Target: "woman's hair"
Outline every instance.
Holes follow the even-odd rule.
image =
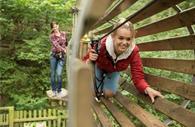
[[[115,24],[113,29],[114,29],[120,25],[122,24],[123,22],[124,24],[117,29],[122,28],[124,28],[130,30],[132,32],[133,36],[135,36],[136,30],[134,28],[133,24],[129,21],[128,21],[125,23],[124,23],[126,20],[125,18],[122,18]],[[115,34],[117,30],[116,30],[112,33]]]
[[[53,29],[54,25],[59,23],[56,23],[58,22],[52,21],[50,24],[50,28]],[[55,32],[53,31],[52,29],[51,33]]]

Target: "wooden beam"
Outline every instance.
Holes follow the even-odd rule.
[[[72,61],[70,66],[72,66],[70,75],[69,76],[73,79],[69,81],[71,81],[71,85],[69,85],[69,108],[69,127],[92,127],[92,114],[90,110],[89,110],[91,107],[91,101],[92,93],[90,88],[91,88],[90,86],[92,82],[92,68],[88,65],[77,59],[73,58],[71,58]]]
[[[88,50],[88,43],[81,43],[80,46],[80,50],[81,48],[80,53],[80,58],[82,58],[85,54],[86,56],[86,54]]]
[[[147,82],[148,82],[150,86],[158,88],[158,89],[173,93],[181,96],[191,100],[194,101],[195,101],[195,86],[190,84],[183,83],[178,81],[170,80],[172,79],[163,78],[161,77],[148,74],[145,74],[145,78]]]
[[[183,60],[171,59],[155,58],[142,58],[142,62],[144,66],[154,68],[160,69],[164,69],[166,70],[178,72],[190,74],[195,74],[195,60]]]
[[[135,127],[135,126],[130,120],[130,119],[117,109],[117,108],[113,103],[112,104],[110,100],[105,100],[103,97],[101,100],[110,112],[112,115],[112,117],[113,115],[116,121],[117,119],[117,122],[121,125],[119,126],[126,127]]]
[[[96,102],[93,102],[93,103],[92,107],[95,112],[95,113],[97,116],[100,122],[103,127],[112,127],[112,123],[111,122],[108,118],[103,111],[103,108],[102,110],[101,105]]]
[[[191,50],[195,49],[195,35],[190,35],[188,36],[173,38],[162,40],[155,41],[143,43],[138,44],[138,46],[141,52],[142,51],[159,51],[176,50]]]
[[[0,43],[0,48],[10,48],[11,46],[11,44],[4,43]]]
[[[119,14],[124,11],[136,2],[138,0],[124,0],[114,8],[113,9],[113,10],[108,13],[96,23],[95,24],[93,28],[95,28],[107,22]]]
[[[93,0],[90,7],[88,9],[88,14],[87,12],[86,17],[84,23],[85,28],[85,32],[89,31],[91,29],[92,25],[94,25],[98,20],[99,19],[103,16],[108,7],[111,5],[114,0]]]
[[[195,8],[193,8],[188,10],[187,10],[183,12],[177,14],[168,18],[162,20],[142,27],[137,29],[138,32],[136,36],[138,37],[154,34],[161,32],[162,32],[178,28],[188,26],[194,24],[195,24]]]
[[[124,89],[132,94],[146,102],[154,107],[154,108],[170,117],[171,118],[177,121],[187,127],[194,127],[195,123],[195,113],[180,106],[174,103],[161,98],[158,98],[156,99],[154,104],[152,104],[150,99],[149,98],[149,97],[139,93],[133,85],[127,83],[125,88]]]
[[[0,48],[0,56],[7,56],[12,54],[12,50],[11,49],[6,47],[7,48],[1,47]]]
[[[100,35],[112,30],[113,28],[113,26],[109,26],[111,27],[108,27],[104,29],[99,30],[94,32],[95,35]]]
[[[176,5],[177,4],[181,3],[181,2],[185,0],[153,0],[141,9],[133,14],[133,15],[128,16],[127,19],[128,19],[133,23],[135,23],[145,19],[153,15],[158,13],[171,7]],[[112,31],[110,30],[114,27],[112,26],[110,26],[110,27],[103,29],[100,31],[95,32],[95,34],[103,34],[107,32]]]
[[[141,12],[140,10],[139,13],[133,15],[133,16],[131,15],[127,18],[130,18],[130,21],[133,23],[135,23],[145,19],[151,16],[160,12],[178,4],[184,1],[185,0],[153,0],[152,2],[147,5],[142,9],[141,8]]]
[[[161,121],[156,118],[158,117],[156,117],[151,114],[147,112],[142,108],[138,105],[136,104],[132,101],[131,101],[126,97],[121,94],[122,93],[117,92],[116,96],[115,97],[116,100],[126,108],[128,112],[132,114],[137,118],[147,127],[166,127]]]

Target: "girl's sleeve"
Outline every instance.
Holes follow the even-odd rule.
[[[144,76],[143,67],[141,59],[139,54],[139,50],[137,46],[136,46],[133,52],[131,62],[130,60],[131,71],[132,79],[135,86],[138,90],[138,91],[143,92],[144,92],[147,87],[149,86],[147,82],[145,81]]]
[[[58,40],[52,35],[51,34],[50,39],[51,41],[53,46],[55,47],[58,52],[63,51],[64,51],[64,48],[63,47],[59,45]]]
[[[86,64],[88,62],[89,58],[89,53],[88,51],[82,59],[82,62],[83,60]]]
[[[67,37],[65,32],[62,32],[62,33],[64,37],[64,42],[62,46],[64,48],[66,48],[67,44]]]

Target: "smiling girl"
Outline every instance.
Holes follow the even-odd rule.
[[[147,94],[150,98],[153,103],[156,96],[163,97],[160,92],[155,90],[151,88],[145,80],[144,77],[142,62],[139,53],[139,49],[136,45],[134,39],[135,41],[135,36],[136,32],[133,27],[132,23],[128,21],[123,25],[116,30],[110,35],[109,35],[105,38],[103,38],[100,42],[98,50],[98,54],[93,48],[90,48],[88,53],[84,58],[84,62],[85,60],[88,64],[89,61],[94,61],[95,63],[95,69],[96,83],[95,83],[97,91],[101,92],[101,87],[100,89],[99,85],[102,81],[103,85],[103,95],[106,97],[111,97],[115,95],[118,88],[119,78],[120,78],[120,74],[119,72],[124,70],[128,68],[128,66],[130,66],[132,79],[135,86],[139,92]],[[124,19],[120,21],[114,26],[116,27],[125,21]]]

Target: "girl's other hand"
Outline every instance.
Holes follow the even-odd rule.
[[[96,61],[98,57],[98,55],[94,49],[90,49],[89,58],[91,61]]]

